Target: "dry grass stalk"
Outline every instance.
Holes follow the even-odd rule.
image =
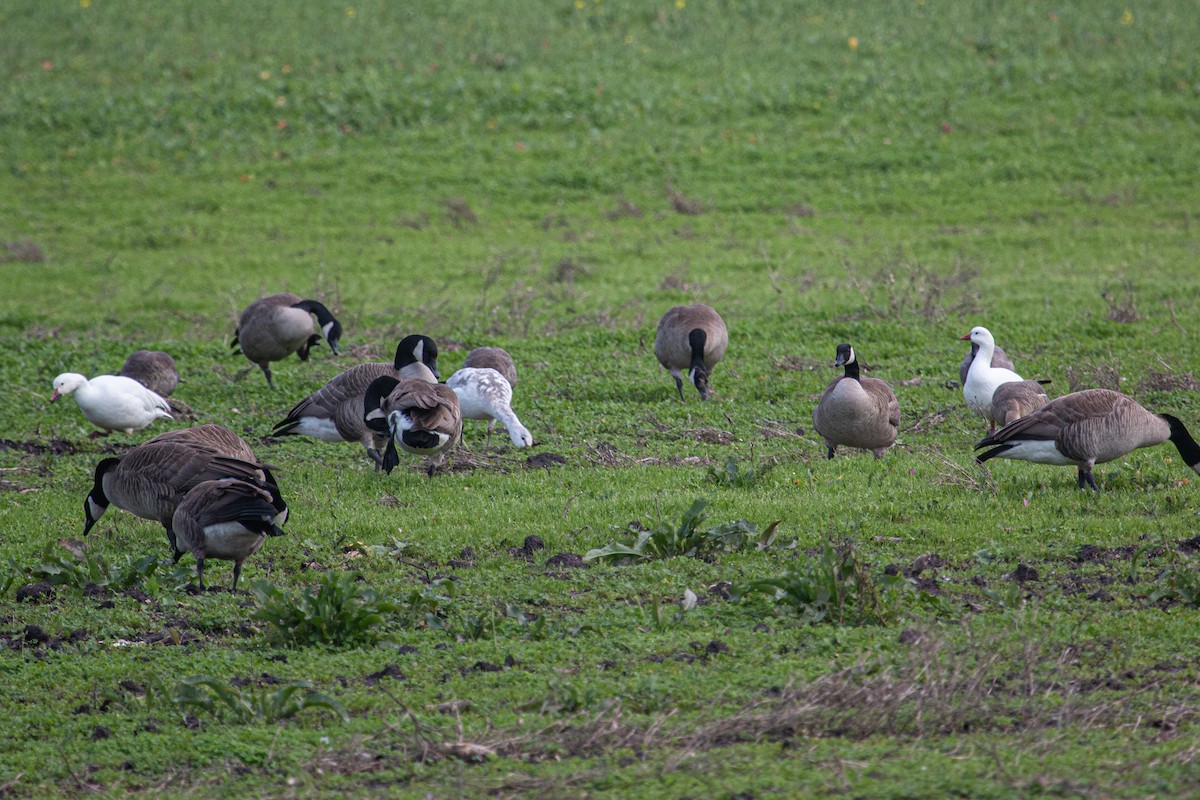
[[[1067,371],[1068,391],[1072,392],[1095,388],[1104,388],[1116,391],[1120,391],[1121,378],[1118,369],[1106,363],[1094,363],[1084,362],[1068,366]]]
[[[639,219],[643,217],[643,213],[639,207],[625,197],[619,197],[616,202],[617,204],[616,208],[606,213],[605,217],[609,220],[615,220],[627,217]]]
[[[1108,306],[1106,318],[1110,321],[1121,323],[1128,323],[1136,321],[1141,318],[1135,302],[1132,281],[1124,280],[1120,288],[1124,291],[1124,297],[1117,297],[1115,290],[1106,290],[1100,294]]]
[[[674,210],[678,213],[686,215],[699,215],[705,212],[705,206],[699,201],[684,195],[675,188],[672,184],[668,183],[666,189],[669,200]]]
[[[970,490],[987,492],[994,494],[999,492],[999,488],[994,478],[984,465],[972,461],[970,466],[965,466],[947,457],[936,448],[917,445],[912,448],[923,459],[930,462],[939,470],[935,476],[935,481],[941,485],[959,486]]]
[[[463,198],[448,198],[443,201],[447,214],[448,218],[455,228],[460,228],[467,224],[472,225],[479,225],[479,219]]]

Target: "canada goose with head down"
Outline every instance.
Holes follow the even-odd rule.
[[[684,401],[683,378],[685,370],[688,379],[698,391],[703,401],[710,397],[709,381],[710,373],[725,354],[728,344],[728,333],[724,321],[714,309],[704,304],[686,306],[674,306],[664,314],[657,327],[654,348],[657,359],[675,380],[681,401]]]

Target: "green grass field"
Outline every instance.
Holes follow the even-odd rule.
[[[171,2],[14,0],[0,7],[0,325],[0,739],[0,796],[503,797],[1178,797],[1194,792],[1200,736],[1198,479],[1167,444],[1097,467],[1102,493],[1078,492],[1071,469],[972,458],[985,425],[967,411],[956,378],[967,329],[986,324],[1025,376],[1051,379],[1051,395],[1104,385],[1200,430],[1200,172],[1200,17],[1191,5],[918,0],[901,3],[634,2]],[[467,421],[463,444],[433,478],[415,458],[385,477],[353,446],[268,435],[295,402],[356,362],[390,359],[399,338],[416,331],[438,341],[444,378],[478,345],[504,346],[518,363],[514,408],[536,441],[525,451]],[[274,466],[292,511],[286,530],[247,562],[235,595],[228,562],[209,562],[209,593],[198,593],[192,557],[173,565],[160,527],[113,508],[83,540],[83,504],[97,462],[165,430],[208,421],[231,426]],[[184,379],[175,394],[195,415],[98,440],[71,399],[47,404],[56,374],[113,372],[140,347],[170,351]],[[843,340],[897,393],[902,413],[899,442],[881,461],[848,449],[828,461],[810,416]],[[344,324],[343,353],[275,363],[275,390],[228,346],[241,308],[277,290],[322,300]],[[730,352],[712,375],[713,401],[680,400],[652,352],[656,322],[670,305],[700,301],[718,308],[730,327]],[[579,557],[647,530],[674,533],[697,498],[706,501],[697,551],[620,563]],[[784,598],[749,588],[778,578]]]

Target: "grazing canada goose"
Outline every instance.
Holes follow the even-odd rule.
[[[208,558],[234,561],[232,591],[236,591],[243,561],[258,551],[267,536],[279,536],[285,533],[275,522],[278,490],[274,485],[264,486],[233,478],[203,481],[190,489],[174,511],[172,523],[177,545],[174,560],[178,561],[184,552],[191,552],[196,560],[200,588],[206,589],[204,581],[204,562]]]
[[[1195,471],[1200,472],[1200,448],[1179,419],[1171,415],[1151,413],[1127,395],[1107,389],[1091,389],[1065,395],[1052,400],[1037,410],[981,440],[974,448],[993,448],[977,456],[980,464],[994,457],[1023,460],[1045,464],[1078,466],[1077,483],[1081,490],[1086,485],[1100,491],[1091,472],[1095,464],[1112,461],[1136,449],[1160,444],[1168,440],[1174,443],[1184,462]]]
[[[378,377],[389,376],[394,379],[412,378],[435,384],[437,380],[437,346],[428,336],[411,335],[404,338],[398,345],[393,363],[370,363],[358,365],[337,375],[321,388],[292,407],[286,418],[274,426],[273,435],[305,435],[329,442],[357,441],[364,445],[368,455],[380,470],[386,437],[375,433],[363,420],[363,403],[366,390]]]
[[[306,300],[289,293],[279,293],[256,300],[243,310],[230,347],[261,368],[270,387],[274,388],[269,362],[281,360],[295,352],[303,362],[308,359],[310,347],[319,343],[321,336],[327,341],[334,355],[338,355],[338,345],[342,332],[341,325],[324,305],[314,300]],[[315,331],[312,318],[315,314],[320,334]]]
[[[516,448],[530,446],[533,442],[531,434],[519,420],[511,408],[512,387],[500,372],[491,368],[465,367],[453,373],[446,383],[457,395],[462,419],[487,420],[487,444],[490,445],[490,439],[496,420],[505,426]]]
[[[978,346],[979,350],[976,356],[971,362],[963,389],[964,397],[969,408],[976,413],[982,415],[989,425],[989,432],[994,431],[997,421],[992,415],[992,397],[997,387],[1003,383],[1023,381],[1022,377],[1010,369],[994,366],[993,359],[995,344],[991,333],[985,327],[977,326],[960,338]]]
[[[514,362],[509,353],[502,348],[496,347],[481,347],[473,349],[469,352],[463,364],[463,368],[489,368],[498,371],[513,388],[517,385],[517,376]]]
[[[155,420],[162,418],[171,419],[170,408],[166,400],[132,378],[110,375],[100,375],[90,380],[78,373],[63,373],[54,378],[51,404],[66,394],[74,393],[76,401],[84,416],[104,432],[92,432],[91,437],[103,436],[117,430],[130,434],[145,428]]]
[[[83,532],[86,536],[112,503],[141,518],[162,523],[173,550],[178,550],[171,522],[176,508],[188,491],[203,481],[229,477],[275,485],[275,480],[268,467],[258,462],[247,444],[233,432],[217,424],[167,432],[132,449],[120,457],[102,459],[95,468],[93,488],[84,501],[85,525]],[[283,524],[289,509],[279,496],[276,500],[277,524]]]
[[[170,396],[178,384],[179,378],[175,363],[170,355],[162,351],[143,350],[134,351],[125,361],[118,374],[136,380],[150,390],[165,398]]]
[[[388,474],[399,462],[396,445],[410,453],[427,456],[444,455],[461,438],[462,420],[458,399],[454,391],[445,384],[432,383],[416,378],[403,378],[398,380],[388,375],[375,380],[368,388],[364,397],[363,412],[364,422],[376,433],[389,439],[380,465]],[[432,462],[426,472],[431,476],[437,464]]]
[[[1003,383],[997,387],[993,393],[991,415],[997,426],[1005,426],[1025,416],[1049,402],[1049,398],[1040,380],[1025,380],[1024,381]]]
[[[959,373],[961,386],[965,386],[970,366],[977,355],[979,350],[979,345],[972,342],[969,350],[964,356],[960,365]],[[994,348],[991,362],[991,366],[1015,370],[1013,363],[1006,352],[997,344]]]
[[[813,412],[813,428],[821,435],[828,450],[827,457],[833,459],[837,445],[842,445],[870,450],[880,459],[897,438],[899,419],[899,406],[893,391],[887,383],[879,379],[861,377],[855,352],[849,344],[838,344],[834,366],[844,366],[845,374],[828,385]]]
[[[689,306],[675,306],[667,311],[658,324],[654,347],[657,360],[674,377],[681,401],[684,401],[683,388],[683,371],[687,370],[688,379],[698,390],[703,401],[709,398],[708,378],[711,371],[724,355],[728,344],[728,333],[724,322],[715,310],[703,303]]]

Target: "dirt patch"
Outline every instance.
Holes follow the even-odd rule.
[[[641,219],[644,215],[640,208],[631,201],[622,196],[617,198],[615,208],[605,214],[607,220],[614,221],[623,218],[630,218]]]
[[[1200,390],[1200,383],[1190,371],[1181,375],[1151,370],[1139,384],[1139,391],[1147,390],[1160,391],[1175,391],[1179,390],[1194,391]]]
[[[465,225],[475,226],[479,224],[479,218],[463,198],[447,198],[443,202],[448,219],[455,228],[461,228]]]
[[[560,552],[547,559],[545,563],[547,567],[552,567],[562,569],[581,569],[589,566],[580,555],[568,552]]]
[[[506,550],[513,558],[530,562],[534,561],[533,554],[545,548],[544,541],[539,537],[535,535],[526,536],[521,547],[510,547]]]
[[[376,672],[368,674],[364,679],[364,683],[368,686],[374,686],[379,684],[384,678],[403,681],[406,680],[406,676],[398,665],[391,664]]]
[[[593,444],[589,443],[586,457],[590,462],[609,467],[625,466],[631,463],[633,459],[621,451],[614,445],[608,442],[602,441]]]
[[[712,428],[700,428],[698,429],[690,429],[683,431],[684,435],[700,443],[724,445],[732,444],[736,439],[735,435],[729,431]]]
[[[769,420],[760,420],[759,425],[758,432],[761,437],[766,439],[777,438],[799,438],[804,436],[807,432],[804,427],[793,428],[783,423]]]
[[[1103,388],[1115,391],[1121,391],[1119,368],[1107,363],[1091,363],[1073,364],[1068,366],[1067,370],[1068,392],[1074,392],[1089,388]]]
[[[48,442],[20,441],[5,439],[0,439],[0,450],[6,450],[22,452],[28,455],[53,455],[57,456],[74,454],[78,451],[73,443],[59,439],[52,439]]]
[[[45,254],[41,247],[31,240],[24,239],[18,241],[0,243],[0,263],[11,263],[15,262],[28,263],[43,263],[47,260]]]
[[[538,454],[528,457],[526,460],[527,465],[532,468],[537,468],[548,469],[552,466],[567,463],[567,459],[563,455],[547,452]]]
[[[43,602],[52,599],[55,593],[54,587],[49,582],[38,582],[19,587],[15,594],[15,599],[19,602]]]
[[[705,205],[700,201],[686,196],[672,185],[668,183],[666,187],[668,198],[673,208],[677,213],[685,215],[699,215],[705,213]]]

